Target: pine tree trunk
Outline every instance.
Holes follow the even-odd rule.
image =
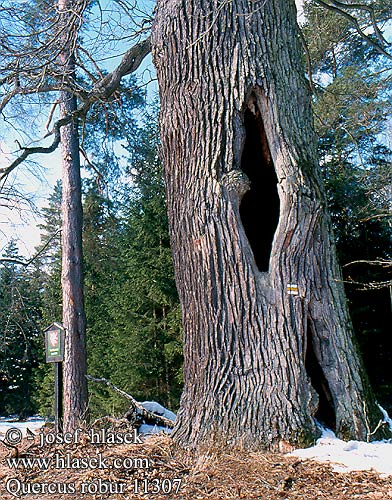
[[[66,331],[65,344],[65,358],[63,366],[64,396],[64,431],[71,431],[83,425],[87,419],[88,394],[87,390],[86,333],[86,320],[84,306],[83,281],[82,228],[82,208],[79,146],[77,123],[76,119],[61,129],[62,175],[62,264],[63,322]],[[60,55],[60,65],[65,82],[74,79],[75,63],[71,45],[73,37],[64,29],[63,33],[64,41],[64,50]],[[72,114],[77,108],[76,98],[70,92],[62,91],[60,95],[60,118]],[[59,11],[63,13],[63,23],[67,27],[67,15],[72,8],[74,2],[70,0],[59,0]]]
[[[182,444],[199,448],[205,445],[241,446],[250,449],[285,449],[288,445],[305,446],[319,435],[315,420],[319,419],[336,430],[341,437],[366,439],[381,417],[370,388],[355,345],[320,177],[312,115],[297,33],[295,2],[291,0],[254,1],[158,0],[152,39],[154,63],[157,69],[161,101],[160,126],[171,238],[177,284],[182,304],[185,348],[184,379],[185,387],[173,437]]]

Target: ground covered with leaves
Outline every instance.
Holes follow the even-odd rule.
[[[322,499],[351,500],[356,499],[392,499],[392,479],[369,472],[334,473],[330,466],[307,460],[303,461],[282,454],[272,453],[222,453],[210,452],[197,456],[175,446],[170,438],[163,435],[153,436],[132,444],[101,444],[91,443],[90,435],[84,434],[74,444],[46,444],[41,447],[37,437],[34,441],[25,439],[17,446],[12,447],[0,444],[0,499],[7,500],[18,498],[45,500],[117,500],[146,499],[152,500],[241,499],[260,499],[264,500],[287,499],[317,500]],[[12,457],[19,460],[19,468],[10,467]],[[51,462],[45,471],[45,464],[37,460],[43,458]]]

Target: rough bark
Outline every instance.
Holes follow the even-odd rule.
[[[62,275],[61,279],[63,299],[63,324],[65,328],[65,357],[63,365],[64,399],[64,430],[68,432],[84,425],[87,419],[88,396],[86,375],[87,373],[86,336],[86,320],[84,308],[83,279],[82,234],[82,210],[79,143],[76,117],[61,128],[62,178]],[[75,66],[70,36],[65,36],[64,49],[60,56],[60,65],[65,80],[73,78]],[[76,97],[68,92],[64,91],[60,93],[60,118],[71,116],[77,109]],[[72,8],[73,0],[59,0],[59,11],[63,13],[63,22],[66,23],[67,12]]]
[[[169,220],[176,278],[183,312],[184,338],[184,390],[173,436],[181,444],[198,448],[208,445],[241,446],[250,449],[308,445],[319,435],[315,417],[330,423],[341,437],[366,439],[381,417],[368,383],[355,345],[319,172],[316,138],[313,131],[310,101],[301,60],[294,0],[252,1],[158,0],[152,39],[153,58],[157,70],[161,101],[160,123]],[[288,295],[289,284],[298,285],[298,295]]]

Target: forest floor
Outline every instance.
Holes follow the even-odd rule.
[[[197,457],[175,446],[169,437],[162,435],[152,436],[139,443],[114,445],[108,444],[103,445],[91,444],[89,436],[83,435],[76,443],[64,445],[41,445],[37,436],[34,441],[25,439],[16,447],[10,447],[0,442],[0,499],[7,500],[17,498],[43,500],[122,500],[147,499],[151,500],[252,499],[272,500],[293,499],[309,500],[330,499],[343,500],[392,499],[392,477],[382,479],[378,474],[370,472],[359,472],[341,473],[333,472],[330,466],[277,453],[208,453]],[[12,457],[22,459],[30,458],[33,462],[25,462],[26,468],[22,468],[21,461],[17,470],[6,461]],[[42,463],[37,463],[40,457],[51,461],[48,468]]]

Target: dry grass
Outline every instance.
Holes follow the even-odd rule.
[[[0,499],[5,500],[16,498],[5,491],[5,484],[9,478],[17,478],[26,483],[75,483],[76,494],[28,494],[22,497],[26,499],[47,500],[124,500],[131,499],[168,500],[173,499],[184,500],[259,499],[266,500],[285,499],[318,500],[325,499],[348,500],[392,499],[392,487],[391,480],[380,478],[377,474],[368,472],[342,474],[333,472],[329,466],[310,461],[301,461],[295,458],[275,453],[208,453],[198,456],[177,448],[167,435],[147,438],[143,444],[100,446],[92,445],[86,437],[77,445],[38,448],[37,441],[33,444],[25,439],[18,449],[19,456],[42,457],[52,457],[57,453],[70,453],[72,457],[97,457],[97,452],[107,459],[120,458],[147,458],[151,464],[149,468],[132,469],[128,466],[117,469],[89,470],[71,470],[50,468],[45,472],[36,467],[23,471],[9,470],[5,457],[15,456],[15,451],[0,445]],[[181,478],[181,486],[178,493],[163,494],[150,492],[146,494],[134,494],[134,479],[148,480],[151,489],[155,479],[161,483],[163,479]],[[122,484],[123,494],[80,494],[81,483],[96,482],[99,478],[114,485]]]

